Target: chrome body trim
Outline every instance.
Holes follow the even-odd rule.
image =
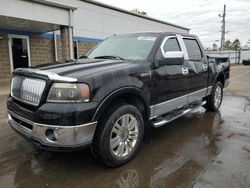
[[[197,101],[202,101],[203,98],[211,93],[212,87],[213,86],[208,86],[210,87],[206,88],[190,93],[186,95],[181,96],[167,101],[153,105],[150,106],[150,112],[151,116],[150,119],[153,119],[160,115],[167,113],[175,109],[180,108],[190,103]]]
[[[51,80],[55,81],[70,82],[77,82],[77,79],[75,78],[61,76],[55,73],[41,70],[28,68],[19,68],[15,70],[15,72],[22,71],[20,72],[32,73],[40,75],[46,76]]]
[[[192,111],[194,111],[202,106],[206,104],[206,101],[203,101],[201,102],[197,105],[190,107],[182,109],[178,109],[180,110],[176,112],[175,113],[161,116],[161,117],[158,121],[157,119],[153,120],[152,119],[153,125],[153,126],[157,128],[158,127],[159,127],[176,119]]]
[[[189,70],[188,67],[182,67],[182,74],[184,75],[188,75],[189,74]]]
[[[171,38],[176,38],[177,39],[175,35],[170,35],[166,37],[165,37],[160,46],[160,49],[163,56],[165,58],[166,51],[165,53],[164,49],[164,46],[168,39],[169,40]]]
[[[187,109],[185,110],[181,113],[169,119],[163,119],[160,121],[153,124],[155,128],[156,127],[159,127],[176,119],[190,112],[191,111],[193,110],[191,109]]]
[[[32,121],[20,116],[12,111],[8,111],[8,113],[9,123],[12,128],[23,135],[29,138],[39,141],[42,145],[56,147],[75,147],[90,143],[91,143],[94,135],[97,123],[98,122],[93,122],[85,124],[72,126],[49,125],[45,124],[36,123]],[[46,131],[49,129],[53,130],[57,138],[55,141],[51,140],[46,136]],[[21,121],[32,126],[32,130],[22,125],[13,119],[12,117],[16,118],[16,119]]]
[[[40,103],[41,98],[46,84],[45,80],[33,78],[30,78],[22,76],[17,75],[12,78],[11,85],[11,89],[10,94],[11,92],[11,97],[15,98],[17,100],[33,106],[38,106]],[[17,90],[18,88],[18,91],[13,92],[13,90]]]
[[[150,106],[151,114],[150,120],[158,116],[169,112],[177,108],[179,108],[187,104],[188,102],[188,95],[184,95],[177,98],[173,99],[160,103],[159,103],[155,105]]]
[[[181,35],[177,34],[176,35],[176,36],[180,45],[181,49],[184,53],[184,60],[188,60],[189,58],[187,51],[186,46],[183,40],[183,37]]]
[[[207,94],[208,88],[206,88],[190,93],[188,97],[188,103],[192,103],[196,101],[201,101],[206,95],[207,97]]]
[[[210,95],[212,91],[213,86],[209,86],[208,88],[207,95]]]
[[[230,79],[226,79],[224,85],[224,89],[226,86],[227,88],[230,82]]]

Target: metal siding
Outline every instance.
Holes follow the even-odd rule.
[[[50,6],[26,1],[18,0],[11,0],[5,1],[1,1],[0,11],[0,15],[8,17],[12,17],[30,20],[36,21],[63,25],[69,25],[69,15],[67,10],[65,9]]]
[[[135,16],[118,10],[114,10],[82,1],[78,0],[61,0],[60,3],[71,6],[78,7],[74,14],[74,36],[85,37],[103,39],[113,34],[118,34],[135,32],[146,31],[164,31],[184,33],[188,33],[190,30],[182,28],[175,26],[161,23],[144,18]],[[55,2],[59,2],[56,0],[49,0]]]
[[[105,38],[113,34],[117,34],[137,32],[144,31],[170,31],[182,33],[188,33],[188,30],[161,23],[143,18],[131,15],[121,12],[101,7],[87,3],[79,1],[74,1],[74,6],[78,7],[75,13],[75,21],[74,34],[77,36],[83,36],[93,38]]]

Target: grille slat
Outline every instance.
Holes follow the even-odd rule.
[[[21,76],[15,76],[14,78],[13,76],[11,87],[11,96],[17,99],[26,103],[31,104],[36,106],[39,105],[41,98],[43,92],[45,87],[46,83],[44,80],[29,78]]]

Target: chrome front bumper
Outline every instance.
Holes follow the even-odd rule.
[[[97,122],[93,122],[81,125],[71,126],[61,126],[42,124],[36,123],[20,116],[13,112],[9,111],[8,113],[9,123],[12,128],[26,137],[39,142],[43,146],[55,147],[66,148],[73,148],[83,146],[91,143],[96,129]]]

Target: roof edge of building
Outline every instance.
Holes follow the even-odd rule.
[[[114,10],[120,12],[132,15],[138,17],[153,21],[160,23],[169,25],[179,28],[184,29],[188,31],[191,29],[186,27],[185,27],[171,23],[158,19],[151,17],[142,15],[135,13],[132,12],[124,9],[109,5],[96,1],[84,0],[79,0],[90,4],[91,4],[102,7]]]
[[[25,0],[23,1],[27,1],[31,2],[29,1],[36,3],[47,5],[60,8],[71,10],[75,10],[78,8],[71,6],[62,4],[46,0]]]

